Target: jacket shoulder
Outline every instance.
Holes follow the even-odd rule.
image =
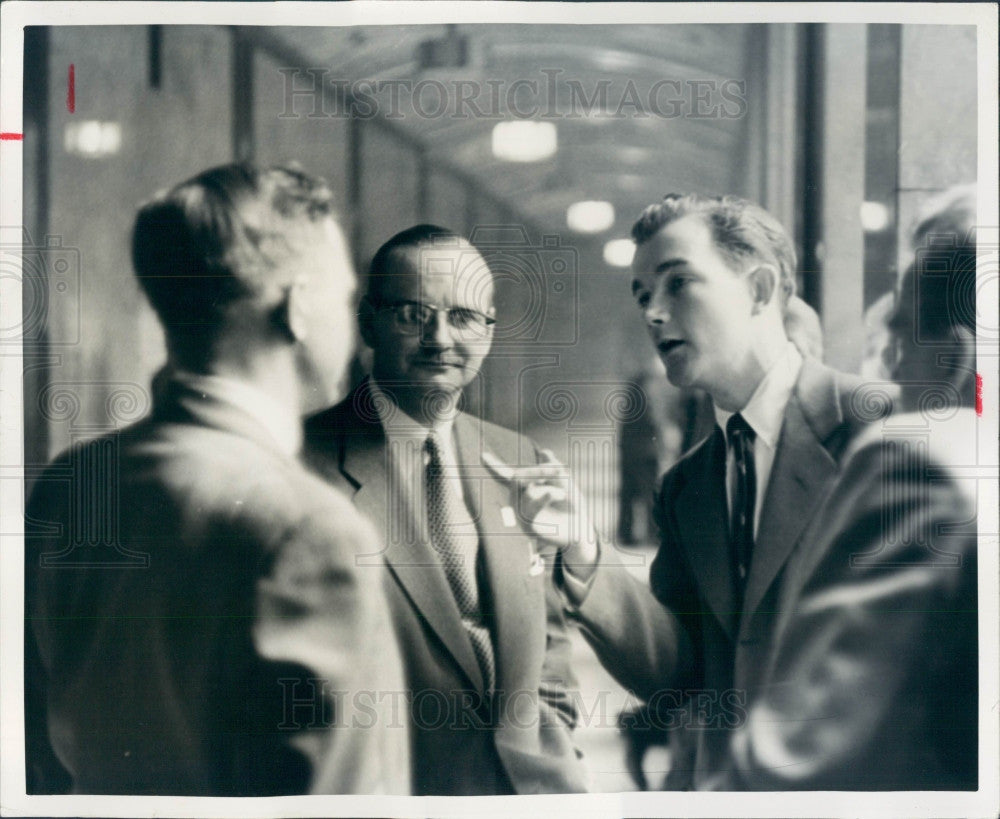
[[[367,425],[379,425],[378,408],[371,393],[362,385],[351,392],[341,401],[333,406],[309,416],[305,421],[304,426],[307,437],[325,436],[346,429]]]
[[[712,442],[713,434],[709,434],[683,454],[661,477],[658,482],[658,487],[661,498],[668,496],[673,487],[679,484],[691,470],[696,468],[703,464],[704,459],[711,456],[710,449]]]
[[[867,425],[888,415],[892,408],[892,397],[884,384],[867,382],[859,376],[837,370],[811,358],[805,358],[796,387],[795,395],[805,417],[818,439],[835,459],[839,460],[848,442]]]

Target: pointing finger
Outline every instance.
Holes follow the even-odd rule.
[[[481,455],[483,463],[499,478],[505,482],[510,482],[516,478],[516,470],[503,462],[489,451],[484,450]]]

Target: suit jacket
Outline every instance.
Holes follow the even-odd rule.
[[[164,387],[149,418],[121,432],[75,447],[55,461],[40,479],[27,510],[26,753],[29,791],[110,794],[254,795],[313,793],[408,793],[407,730],[393,723],[392,703],[374,700],[371,693],[402,684],[402,664],[385,609],[380,572],[358,570],[355,553],[373,548],[378,536],[345,499],[280,450],[260,423],[232,405],[206,398],[173,381]]]
[[[396,537],[389,521],[402,519],[403,528],[413,528],[415,513],[401,516],[398,511],[405,498],[392,495],[386,438],[373,404],[367,381],[342,403],[306,421],[306,458],[329,482],[351,495],[354,502],[386,535],[387,593],[404,659],[409,688],[414,789],[416,794],[490,794],[583,791],[587,781],[571,736],[576,719],[569,662],[570,646],[561,606],[551,584],[551,561],[540,560],[533,542],[511,517],[509,489],[481,465],[481,453],[488,450],[509,465],[538,457],[530,441],[509,430],[462,413],[455,420],[456,453],[479,533],[485,568],[480,595],[484,615],[492,630],[497,668],[496,696],[487,698],[481,672],[445,574],[430,544],[420,537]]]
[[[665,474],[656,506],[662,541],[651,566],[648,590],[622,570],[611,549],[605,549],[583,604],[570,610],[604,664],[622,683],[650,702],[656,729],[674,729],[690,756],[675,755],[671,784],[676,787],[704,788],[728,763],[728,742],[733,730],[742,723],[773,632],[779,579],[794,550],[809,547],[801,541],[803,532],[829,490],[838,471],[838,462],[856,425],[850,399],[860,383],[806,357],[786,408],[774,462],[763,503],[751,564],[741,596],[730,547],[724,476],[725,440],[719,428]]]
[[[810,545],[790,561],[783,585],[776,632],[759,697],[751,707],[747,726],[734,736],[732,769],[719,787],[828,790],[976,790],[977,781],[978,712],[976,510],[976,479],[967,470],[977,464],[975,416],[968,409],[946,423],[929,423],[926,415],[897,416],[868,430],[853,447],[841,479],[804,537]]]

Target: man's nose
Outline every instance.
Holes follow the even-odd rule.
[[[669,323],[671,316],[669,307],[665,298],[653,295],[644,309],[644,319],[649,326],[659,326]]]
[[[421,335],[421,341],[424,345],[444,347],[450,346],[452,342],[451,328],[449,324],[447,310],[435,310],[427,322],[422,326]]]

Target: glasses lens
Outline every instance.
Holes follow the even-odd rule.
[[[394,315],[398,326],[403,330],[407,332],[416,332],[429,321],[430,311],[422,305],[411,303],[405,303],[394,306]]]
[[[485,317],[469,309],[456,308],[448,311],[448,317],[449,323],[454,329],[461,330],[465,330],[485,327]]]
[[[430,326],[436,313],[445,312],[449,328],[458,335],[482,335],[493,322],[491,318],[470,308],[453,308],[446,310],[430,305],[411,302],[405,302],[393,305],[386,305],[392,312],[398,331],[410,334],[420,333]]]

